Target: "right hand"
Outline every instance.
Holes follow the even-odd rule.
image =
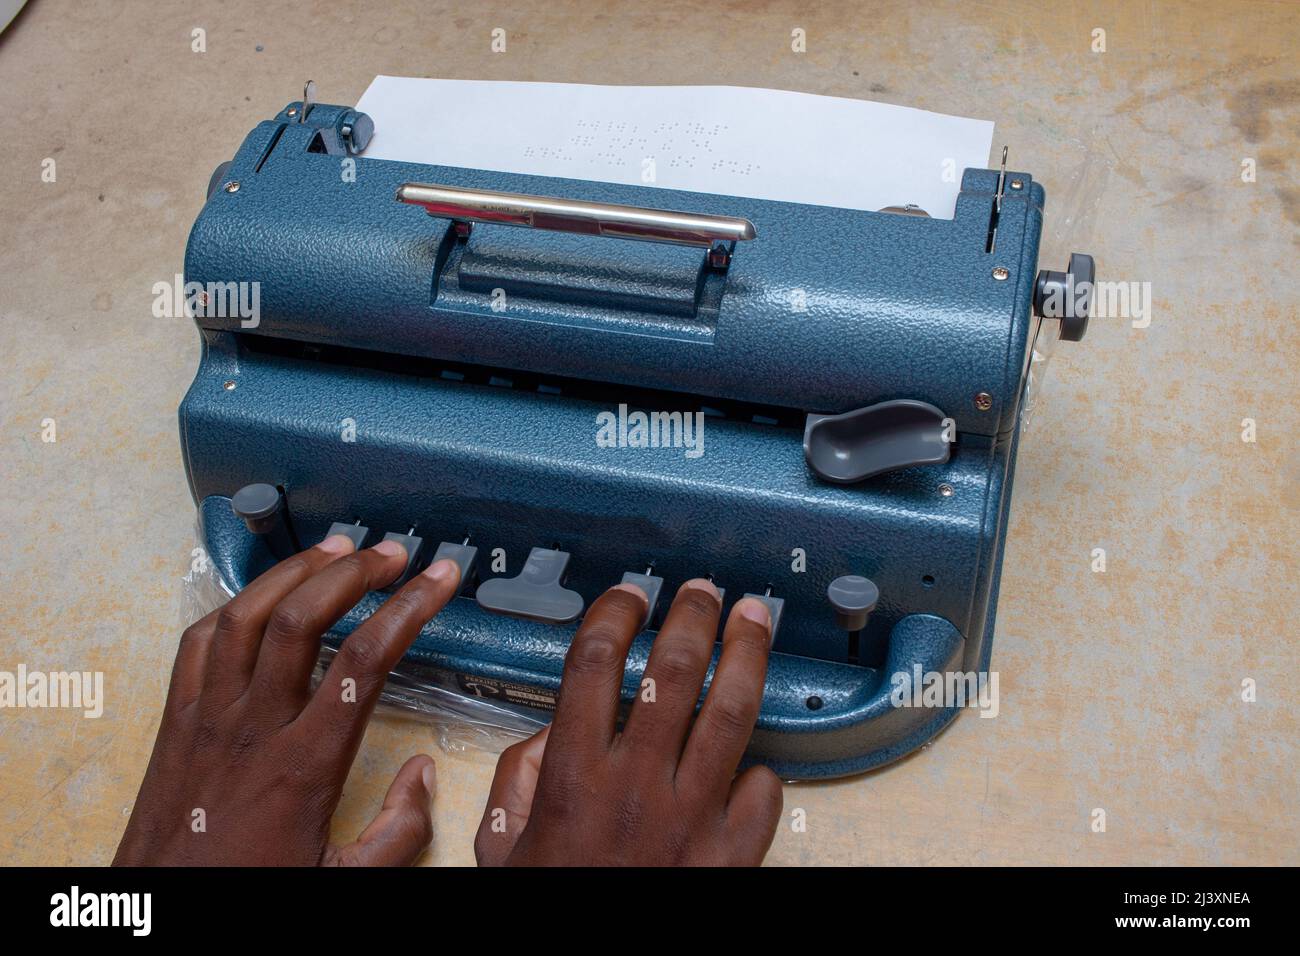
[[[759,714],[770,646],[770,620],[766,605],[750,597],[738,601],[727,620],[720,660],[698,718],[694,715],[714,648],[720,613],[719,592],[704,578],[684,583],[652,648],[642,689],[621,732],[616,726],[626,655],[644,616],[647,599],[635,585],[618,585],[593,603],[567,654],[556,712],[551,725],[501,755],[474,847],[480,865],[759,865],[773,840],[783,807],[781,782],[768,767],[754,766],[737,776],[736,771]]]

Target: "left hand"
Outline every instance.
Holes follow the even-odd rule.
[[[182,635],[155,747],[132,814],[114,860],[115,865],[397,865],[412,864],[432,839],[431,802],[435,785],[434,762],[426,755],[413,756],[399,769],[380,812],[354,843],[330,845],[330,823],[368,722],[388,674],[427,623],[454,594],[460,573],[454,561],[439,561],[407,583],[345,641],[314,695],[308,688],[323,634],[367,593],[395,581],[407,562],[402,547],[389,541],[356,553],[350,540],[338,534],[274,566],[223,607],[188,628]]]

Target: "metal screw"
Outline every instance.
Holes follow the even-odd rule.
[[[233,391],[236,387],[237,383],[233,380],[226,380],[223,384],[223,388],[227,391]]]
[[[991,395],[986,392],[980,392],[975,396],[974,401],[975,407],[981,411],[987,411],[991,408],[993,403]]]
[[[298,109],[295,107],[287,110],[287,116],[291,117],[295,117],[298,113]]]
[[[1021,190],[1024,185],[1023,180],[1015,179],[1010,182],[1010,187],[1014,190]]]
[[[223,187],[226,192],[230,193],[234,193],[238,191],[240,187],[240,183],[237,181],[230,181],[225,183]]]
[[[950,484],[944,483],[938,486],[938,490],[941,496],[946,497],[951,497],[955,491]]]
[[[1009,276],[1009,270],[1005,267],[1000,266],[994,268],[992,271],[993,278],[998,281],[1005,281]]]

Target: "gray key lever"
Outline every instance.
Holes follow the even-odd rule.
[[[325,538],[337,535],[342,535],[349,538],[353,542],[355,550],[362,550],[369,535],[369,528],[361,525],[359,520],[351,524],[343,522],[333,522],[327,532]]]
[[[650,574],[651,568],[647,568],[646,573],[624,572],[620,584],[632,584],[640,589],[647,596],[647,608],[641,626],[642,631],[650,626],[663,585],[663,578]]]
[[[772,596],[769,588],[767,592],[763,594],[745,593],[743,597],[756,599],[767,607],[770,619],[770,634],[769,647],[774,644],[780,625],[783,609],[784,599]]]
[[[901,399],[881,403],[836,415],[807,415],[804,439],[805,457],[812,471],[826,481],[841,484],[855,483],[886,472],[915,466],[946,463],[950,456],[950,442],[944,438],[946,417],[940,409],[921,401]]]
[[[431,561],[430,565],[444,559],[450,559],[456,562],[460,570],[459,582],[456,593],[459,594],[471,577],[473,572],[477,554],[477,547],[469,545],[467,537],[464,542],[459,544],[445,541],[439,543]]]
[[[422,569],[422,553],[424,549],[424,538],[414,535],[415,528],[413,527],[405,534],[394,532],[389,532],[384,535],[382,540],[394,542],[400,545],[406,553],[406,562],[403,570],[396,580],[381,590],[390,593],[398,590]]]
[[[520,574],[512,578],[494,578],[480,583],[476,593],[476,600],[485,610],[552,624],[562,624],[574,621],[582,614],[585,603],[581,595],[574,591],[566,589],[561,585],[570,557],[567,552],[533,547]]]

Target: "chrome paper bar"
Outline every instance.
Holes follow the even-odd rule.
[[[398,188],[396,198],[401,202],[423,206],[430,215],[470,223],[489,223],[590,235],[704,247],[716,251],[724,245],[729,253],[735,242],[756,238],[755,226],[745,218],[690,213],[613,204],[418,183],[406,183]]]

